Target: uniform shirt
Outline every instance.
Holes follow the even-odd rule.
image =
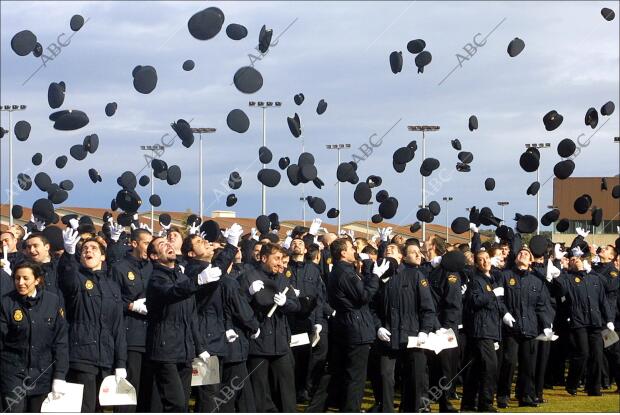
[[[19,295],[15,290],[2,298],[0,309],[0,375],[0,394],[9,395],[18,387],[29,386],[25,389],[28,395],[46,394],[51,391],[52,378],[64,380],[68,369],[68,341],[64,310],[58,296],[45,290],[37,290],[34,298]]]

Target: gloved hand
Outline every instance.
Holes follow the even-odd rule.
[[[257,339],[259,337],[260,333],[260,328],[258,328],[256,332],[250,336],[252,340],[253,339]]]
[[[252,295],[264,288],[264,282],[261,280],[256,280],[252,282],[252,283],[249,287],[249,294]]]
[[[232,226],[225,231],[224,236],[229,244],[234,245],[232,246],[237,246],[239,242],[239,240],[243,233],[243,229],[242,228],[239,224],[235,223],[234,222]]]
[[[214,282],[219,280],[222,273],[220,267],[213,267],[210,263],[209,266],[199,273],[197,279],[198,285],[203,285],[209,283]]]
[[[465,295],[465,293],[467,289],[467,285],[465,284],[461,286],[461,291],[462,295]]]
[[[123,226],[117,223],[117,224],[112,223],[110,226],[110,239],[115,242],[118,242],[120,236],[124,230]]]
[[[493,289],[493,293],[494,293],[496,297],[504,296],[504,287],[498,287]]]
[[[499,257],[495,256],[490,259],[491,265],[497,268],[501,265],[500,264],[501,259]]]
[[[210,356],[209,352],[207,351],[203,351],[205,352],[200,353],[198,357],[205,363],[207,363]]]
[[[286,302],[286,294],[280,293],[276,293],[273,299],[275,304],[279,306],[283,306]]]
[[[366,260],[370,259],[370,256],[368,254],[364,253],[359,253],[358,255],[361,260]]]
[[[543,330],[543,334],[550,339],[553,334],[553,332],[551,328],[544,328]]]
[[[285,249],[289,249],[292,241],[292,236],[291,238],[292,232],[292,230],[288,230],[286,234],[286,238],[283,243],[282,245]]]
[[[347,235],[353,240],[355,240],[355,231],[351,229],[350,230],[346,230],[345,233]]]
[[[442,260],[442,257],[440,256],[436,256],[430,261],[431,265],[433,268],[437,268],[440,264]]]
[[[36,228],[39,232],[43,231],[45,228],[45,222],[38,219],[33,216],[35,215],[31,215],[31,222],[34,223],[34,224]]]
[[[233,343],[239,336],[233,329],[230,329],[225,332],[227,340],[229,343]]]
[[[494,242],[497,244],[501,243],[500,242],[500,238],[497,236],[494,237]]]
[[[559,260],[568,254],[566,252],[562,251],[561,246],[560,244],[555,244],[554,247],[554,258],[557,260]]]
[[[608,322],[606,325],[607,328],[611,331],[615,331],[615,327],[613,322]]]
[[[586,231],[586,230],[580,227],[577,227],[576,229],[576,233],[584,239],[589,235],[590,231]]]
[[[512,328],[514,324],[516,321],[513,316],[509,313],[507,313],[503,316],[502,320],[507,326]]]
[[[309,229],[309,231],[308,233],[314,236],[316,236],[319,229],[321,225],[322,221],[320,218],[315,218],[312,223]]]
[[[253,239],[257,241],[259,240],[259,238],[257,229],[253,227],[252,229],[251,227],[251,239]]]
[[[62,233],[63,237],[63,243],[65,252],[72,255],[75,254],[77,244],[80,239],[80,237],[77,231],[70,228],[66,228]]]
[[[561,273],[560,269],[554,266],[551,260],[552,259],[549,259],[547,264],[547,268],[546,279],[549,283],[554,278],[558,278]]]
[[[591,258],[591,260],[592,264],[596,264],[595,265],[600,263],[601,261],[600,257],[597,255],[596,255]]]
[[[169,229],[171,228],[172,224],[172,223],[167,224],[169,225],[163,225],[160,223],[161,228],[162,228],[159,233],[159,237],[163,237],[167,235]]]
[[[146,299],[147,298],[140,298],[136,300],[134,300],[132,307],[132,311],[143,315],[147,315],[147,308],[145,303]]]
[[[121,379],[126,379],[127,377],[127,372],[125,368],[116,368],[115,371],[115,377],[116,383],[119,383]]]
[[[79,226],[79,222],[78,219],[74,218],[73,218],[69,220],[69,224],[72,229],[77,230]]]
[[[141,223],[139,227],[141,229],[147,230],[148,232],[152,234],[153,233],[151,228],[146,224]]]
[[[469,227],[471,231],[475,233],[479,233],[479,227],[477,227],[474,223],[470,223]]]
[[[581,263],[583,263],[583,267],[586,272],[586,273],[590,273],[592,269],[592,268],[588,261],[586,260],[585,260]]]
[[[386,342],[390,342],[391,331],[390,333],[386,328],[382,327],[380,327],[377,332],[377,337],[382,341]]]
[[[66,381],[64,380],[58,379],[54,379],[52,383],[52,387],[53,399],[58,399],[62,394],[63,396],[66,392]]]
[[[22,225],[23,232],[24,230],[24,235],[22,239],[23,241],[27,240],[31,233],[27,227],[23,226]]]
[[[571,249],[571,251],[572,255],[576,257],[580,257],[584,255],[584,254],[580,247],[579,246],[575,246],[577,247]]]
[[[378,233],[381,240],[381,241],[386,242],[388,241],[392,233],[392,227],[387,227],[385,228],[378,228]]]
[[[296,288],[293,289],[296,296],[297,297],[299,297],[300,293],[300,290],[298,289],[294,289]]]
[[[426,343],[426,342],[428,338],[428,334],[424,332],[419,332],[418,335],[418,345],[422,345],[422,344]]]
[[[12,271],[10,266],[10,262],[7,260],[2,259],[0,262],[2,266],[2,270],[4,271],[10,276],[12,275]]]
[[[193,224],[188,227],[188,234],[190,235],[194,235],[199,234],[200,228],[200,227],[195,225],[195,223],[191,223]]]
[[[383,264],[379,265],[375,262],[373,269],[373,274],[378,277],[380,278],[388,269],[390,265],[388,261],[384,259]]]
[[[320,324],[316,324],[312,327],[314,328],[314,332],[317,334],[319,334],[322,330],[322,325]]]

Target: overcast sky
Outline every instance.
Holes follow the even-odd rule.
[[[169,124],[182,117],[194,127],[215,127],[217,132],[204,137],[205,214],[225,208],[228,175],[236,169],[244,179],[234,208],[240,217],[260,214],[260,186],[256,177],[260,164],[256,155],[262,139],[261,110],[247,107],[250,100],[280,100],[283,106],[267,111],[267,144],[273,153],[272,169],[283,155],[295,162],[302,148],[288,130],[286,117],[299,112],[307,151],[314,154],[319,175],[326,184],[321,190],[308,183],[305,194],[324,198],[328,208],[336,206],[336,152],[324,149],[326,144],[351,143],[351,150],[342,152],[343,161],[351,160],[359,147],[384,135],[383,141],[357,169],[361,181],[371,174],[383,177],[383,188],[400,201],[398,212],[391,222],[410,225],[421,202],[421,134],[408,132],[407,125],[421,124],[440,125],[442,130],[427,135],[426,156],[439,159],[442,166],[427,179],[428,202],[451,195],[450,221],[471,205],[490,206],[499,217],[502,213],[496,201],[508,200],[507,219],[516,212],[535,214],[536,199],[525,194],[536,173],[525,173],[517,164],[525,143],[550,142],[552,147],[541,152],[541,184],[553,175],[553,166],[560,160],[555,147],[565,137],[583,143],[573,176],[605,176],[618,174],[620,147],[612,141],[619,131],[618,110],[610,117],[600,117],[596,131],[583,124],[588,107],[599,109],[607,101],[619,102],[619,18],[608,23],[599,13],[603,6],[618,10],[618,2],[238,2],[1,2],[1,104],[27,104],[27,111],[14,113],[13,124],[23,118],[33,126],[27,142],[14,142],[15,176],[22,171],[33,177],[42,169],[56,182],[69,178],[76,184],[65,206],[108,207],[119,188],[115,179],[125,170],[140,172],[146,163],[138,146],[158,143],[175,135]],[[198,210],[198,144],[187,149],[177,140],[161,157],[170,165],[179,164],[184,176],[176,187],[156,179],[155,190],[162,198],[162,210]],[[280,39],[254,66],[264,77],[264,87],[253,95],[242,94],[231,83],[236,69],[251,64],[248,55],[261,55],[255,48],[263,23]],[[72,32],[68,25],[73,14],[81,14],[88,22],[42,68],[42,58],[16,56],[9,45],[14,34],[25,29],[33,31],[49,57],[60,34],[63,44]],[[47,98],[48,84],[63,81],[67,84],[63,109],[80,109],[88,114],[91,123],[75,132],[53,130]],[[279,187],[268,189],[267,211],[278,211],[282,220],[301,218],[300,187],[291,186],[284,171]],[[195,13],[208,6],[219,6],[226,16],[223,28],[217,36],[204,42],[191,37],[186,22]],[[100,137],[99,151],[79,162],[71,158],[64,169],[58,170],[53,161],[93,132]],[[131,71],[136,65],[154,65],[158,74],[157,88],[146,96],[133,89]],[[353,201],[353,184],[342,184],[342,221],[365,220],[368,208]],[[416,138],[420,149],[401,175],[392,168],[392,152]],[[420,75],[406,44],[417,37],[425,40],[433,60]],[[475,156],[470,173],[456,172],[457,153],[449,143],[456,138]],[[226,114],[239,107],[250,117],[250,129],[242,135],[227,128]],[[8,147],[6,137],[2,141],[2,203],[8,203]],[[552,133],[545,130],[541,117],[553,108],[564,116],[564,123]],[[15,203],[27,206],[46,195],[33,186],[28,192],[16,191]],[[250,32],[244,40],[232,41],[224,31],[229,23],[243,24]],[[389,67],[390,52],[403,51],[403,71],[394,76]],[[525,41],[525,50],[515,58],[507,56],[507,44],[517,36]],[[541,187],[541,215],[552,201],[552,179]],[[104,182],[93,185],[86,173],[91,166],[99,171]],[[103,113],[106,103],[118,102],[117,114],[110,118]],[[36,151],[43,153],[44,163],[36,168],[29,160]],[[480,129],[470,133],[467,118],[477,115]],[[484,179],[495,177],[496,189],[491,193],[484,190]],[[321,98],[329,104],[326,113],[318,115],[315,107]],[[187,72],[180,68],[186,59],[195,60],[195,70]],[[467,45],[488,36],[485,44],[474,52]],[[148,210],[149,188],[137,188]],[[293,96],[301,91],[306,97],[301,107],[294,104]],[[8,128],[8,115],[2,113],[2,126]],[[444,210],[434,223],[445,224]],[[308,219],[317,216],[307,207]]]

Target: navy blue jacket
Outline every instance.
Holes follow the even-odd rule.
[[[120,287],[124,313],[124,324],[125,326],[128,350],[143,352],[145,351],[147,324],[147,319],[145,315],[129,310],[128,305],[138,299],[146,298],[146,288],[153,268],[152,263],[148,260],[141,260],[130,255],[121,260],[114,262],[110,270],[110,276]]]
[[[49,262],[45,263],[39,263],[44,273],[45,289],[53,293],[58,294],[62,298],[62,294],[58,280],[58,270],[59,260],[53,256]]]
[[[223,360],[227,363],[236,363],[246,361],[249,353],[249,338],[260,326],[248,301],[246,296],[242,293],[240,286],[236,279],[229,274],[221,278],[221,288],[224,292],[224,304],[225,326],[226,330],[233,329],[239,337],[232,343],[226,342],[226,354]]]
[[[477,271],[472,277],[469,282],[464,301],[464,309],[466,313],[464,320],[464,327],[468,336],[477,339],[489,339],[495,341],[501,341],[502,318],[506,312],[505,307],[498,297],[496,297],[493,291],[497,286],[491,278]]]
[[[207,350],[206,345],[202,342],[198,333],[197,324],[196,304],[194,295],[199,289],[203,289],[207,287],[198,287],[194,281],[181,271],[178,265],[173,268],[166,267],[158,263],[154,263],[153,270],[147,286],[146,301],[147,311],[147,336],[146,347],[147,355],[151,360],[170,363],[190,363],[194,357]]]
[[[362,276],[358,275],[353,264],[340,261],[336,261],[328,278],[328,297],[330,305],[336,310],[332,329],[339,333],[338,340],[347,345],[372,344],[376,337],[375,323],[369,308],[370,303],[379,287],[379,278],[372,274],[373,264],[371,260],[364,260]]]
[[[587,273],[584,271],[571,271],[564,272],[557,278],[553,280],[558,284],[562,294],[565,298],[565,304],[569,317],[569,327],[573,328],[590,327],[602,328],[606,323],[614,320],[611,309],[606,297],[603,279],[600,275],[593,272]]]
[[[5,270],[0,269],[0,298],[5,295],[15,290],[15,286],[14,282],[13,277],[4,271]]]
[[[386,328],[391,334],[389,343],[378,340],[378,344],[393,350],[407,348],[408,336],[417,336],[420,331],[428,333],[434,328],[436,317],[436,312],[429,282],[417,268],[407,264],[398,267],[398,272],[385,283],[381,282],[378,290],[371,305],[371,310],[375,319],[375,331],[382,327]]]
[[[105,269],[94,272],[83,267],[77,260],[75,256],[64,253],[61,258],[58,267],[59,285],[64,295],[66,307],[66,315],[69,326],[69,351],[70,365],[86,365],[107,368],[125,368],[127,353],[126,335],[123,318],[123,306],[120,290],[117,284],[108,277]]]
[[[32,385],[32,389],[26,388],[28,396],[50,393],[52,379],[64,380],[69,367],[67,329],[62,304],[58,296],[45,290],[38,290],[34,298],[26,298],[15,291],[2,298],[0,310],[0,375],[0,393],[7,395],[11,393],[19,386]]]
[[[326,319],[324,315],[324,306],[326,293],[323,281],[320,275],[320,270],[318,266],[310,262],[298,262],[291,260],[288,268],[285,274],[289,284],[296,289],[300,290],[299,298],[305,297],[305,301],[309,303],[315,304],[312,310],[303,310],[299,313],[289,316],[289,323],[293,334],[305,332],[312,333],[314,324],[321,324],[323,328],[327,326]]]
[[[615,321],[614,325],[617,326],[620,331],[620,297],[619,293],[620,289],[620,285],[619,270],[615,268],[613,262],[609,262],[607,263],[601,263],[593,265],[593,271],[602,276],[606,295],[612,316],[614,316]]]
[[[430,272],[428,278],[431,288],[436,311],[436,323],[433,328],[436,330],[440,328],[452,328],[455,333],[458,331],[458,326],[462,324],[463,304],[461,285],[462,285],[460,273],[456,272],[449,272],[440,266]]]

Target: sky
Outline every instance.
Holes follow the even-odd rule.
[[[257,217],[261,206],[258,149],[262,144],[262,110],[248,107],[248,101],[281,101],[283,106],[266,110],[266,140],[274,158],[268,167],[276,169],[279,157],[287,156],[296,163],[302,145],[292,137],[285,118],[300,114],[305,149],[315,156],[319,176],[326,184],[320,190],[309,182],[304,194],[324,198],[328,209],[337,205],[337,152],[324,148],[328,144],[349,143],[351,148],[341,152],[342,162],[357,158],[360,181],[372,174],[382,176],[382,188],[400,201],[396,216],[389,222],[405,225],[413,224],[421,199],[422,182],[419,168],[422,161],[422,134],[407,131],[407,125],[439,125],[441,130],[426,134],[426,157],[436,157],[442,165],[427,180],[427,203],[437,199],[443,210],[434,222],[442,225],[446,222],[444,197],[450,196],[449,219],[468,215],[464,208],[490,206],[501,217],[498,201],[510,201],[505,213],[509,226],[515,213],[535,214],[536,198],[525,193],[537,173],[525,173],[517,163],[526,143],[551,143],[551,148],[541,150],[541,216],[552,202],[553,165],[561,160],[556,151],[558,141],[569,137],[580,144],[573,177],[618,175],[620,147],[612,141],[619,131],[618,110],[609,117],[600,116],[596,130],[583,123],[588,107],[599,109],[607,100],[619,104],[619,18],[608,23],[599,13],[603,6],[618,12],[618,2],[492,2],[196,2],[97,2],[0,2],[0,104],[25,104],[28,110],[14,113],[11,121],[28,120],[33,130],[26,142],[14,141],[14,176],[21,172],[33,177],[43,169],[57,182],[69,178],[75,185],[65,206],[107,207],[120,189],[115,180],[126,170],[148,175],[142,146],[169,142],[175,135],[169,124],[183,118],[194,127],[214,127],[217,132],[203,135],[205,215],[215,210],[235,210],[240,217]],[[194,145],[185,149],[177,138],[160,158],[182,168],[182,181],[174,187],[156,179],[154,191],[162,197],[161,210],[198,212],[198,136]],[[90,123],[77,131],[56,131],[48,118],[47,88],[51,82],[66,82],[66,96],[62,109],[79,109],[89,115]],[[276,211],[282,220],[302,218],[301,188],[290,185],[284,172],[279,186],[267,190],[267,213]],[[186,23],[192,15],[211,5],[221,8],[226,18],[220,34],[204,42],[191,36]],[[35,33],[49,59],[19,56],[10,49],[12,35],[26,28]],[[62,170],[55,167],[55,159],[94,132],[100,137],[99,150],[82,161],[70,160]],[[231,83],[235,71],[251,64],[264,76],[264,86],[255,94],[243,94]],[[354,185],[342,185],[341,222],[367,219],[368,208],[353,201]],[[151,94],[139,94],[132,86],[132,69],[137,65],[156,67],[158,84]],[[392,169],[392,152],[416,139],[419,149],[403,174]],[[416,38],[424,39],[433,61],[419,74],[406,44]],[[250,129],[241,135],[227,128],[226,115],[238,107],[250,117]],[[456,138],[475,156],[469,173],[456,172],[457,152],[449,143]],[[1,202],[8,203],[8,144],[6,135],[1,142]],[[262,56],[256,48],[262,24],[272,29],[277,42]],[[28,206],[45,194],[33,185],[29,191],[15,190],[15,203]],[[545,131],[542,116],[554,108],[565,118],[561,126],[552,132]],[[249,31],[247,38],[236,42],[225,35],[229,23],[243,24]],[[403,51],[404,64],[401,73],[392,74],[388,60],[391,51]],[[512,59],[505,50],[515,36],[525,40],[525,50]],[[236,192],[226,186],[230,172],[239,171],[244,182]],[[72,32],[68,23],[75,13],[87,20],[79,32]],[[99,171],[104,181],[93,185],[86,173],[91,166]],[[226,195],[234,192],[239,200],[233,208],[226,208]],[[467,119],[476,114],[480,128],[470,133]],[[106,103],[119,103],[114,117],[105,116]],[[315,213],[306,205],[307,219],[318,216],[330,224],[337,221]],[[35,152],[43,153],[43,164],[37,167],[29,161]],[[325,113],[318,116],[316,106],[321,98],[329,104]],[[485,178],[495,178],[495,191],[484,191]],[[137,189],[148,209],[149,186]],[[187,73],[181,67],[186,58],[195,61],[195,68]],[[299,107],[292,100],[300,91],[306,99]],[[8,129],[8,113],[2,113],[1,125]]]

